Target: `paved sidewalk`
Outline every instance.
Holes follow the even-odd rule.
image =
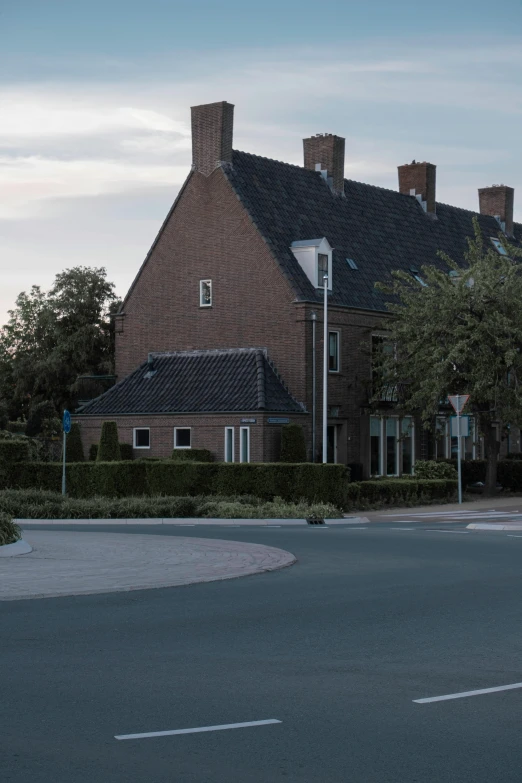
[[[295,556],[287,551],[264,545],[211,539],[148,535],[122,536],[115,533],[65,532],[26,530],[23,537],[33,548],[33,552],[21,556],[1,559],[0,568],[0,600],[53,597],[176,586],[238,577],[280,569],[297,562]]]

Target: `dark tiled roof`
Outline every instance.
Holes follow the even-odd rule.
[[[178,352],[152,354],[152,367],[146,362],[107,392],[78,409],[76,413],[83,415],[110,415],[166,413],[241,412],[266,411],[271,412],[301,413],[305,410],[289,393],[268,357],[265,349],[252,348]]]
[[[345,179],[345,197],[334,195],[319,172],[241,152],[234,151],[232,165],[223,165],[225,174],[274,254],[299,300],[320,301],[323,294],[313,287],[290,250],[291,242],[326,237],[333,249],[333,289],[330,301],[335,304],[358,308],[384,311],[386,297],[375,289],[375,282],[388,280],[392,270],[418,268],[423,264],[433,264],[443,269],[448,269],[437,255],[437,251],[444,251],[460,264],[467,246],[465,237],[473,235],[472,219],[476,214],[485,237],[497,237],[501,229],[495,218],[439,203],[436,207],[436,218],[425,213],[416,198],[393,191]],[[515,238],[522,244],[522,224],[515,224]],[[356,261],[358,271],[348,267],[347,257]]]

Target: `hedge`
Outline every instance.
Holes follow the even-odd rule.
[[[13,522],[11,515],[5,514],[0,512],[0,546],[7,545],[14,543],[21,539],[21,529],[17,524]]]
[[[132,444],[120,443],[120,447],[121,459],[125,461],[132,460],[133,458],[133,449]]]
[[[280,462],[297,463],[302,463],[307,461],[306,445],[304,431],[302,425],[294,423],[284,425],[281,430]]]
[[[0,440],[0,462],[11,463],[25,462],[29,460],[31,456],[29,439],[16,438]]]
[[[214,462],[214,457],[211,451],[207,449],[174,449],[171,456],[171,459],[178,461]]]
[[[347,503],[350,508],[359,509],[370,506],[404,505],[415,505],[437,501],[447,501],[452,499],[456,496],[458,484],[457,480],[445,479],[427,479],[417,480],[408,478],[406,479],[397,479],[354,482],[347,485]]]
[[[174,496],[219,495],[251,495],[267,500],[279,497],[286,501],[300,501],[330,503],[342,508],[346,503],[350,472],[344,465],[302,463],[298,464],[258,463],[216,463],[136,460],[129,462],[95,462],[73,463],[67,466],[67,492],[73,497],[89,498],[98,495],[109,497],[153,496],[164,495]],[[61,464],[33,462],[6,466],[6,487],[21,489],[37,488],[58,491],[61,485]]]
[[[119,444],[117,423],[112,421],[103,421],[102,426],[100,440],[96,458],[98,462],[121,461],[121,453]]]
[[[76,422],[71,425],[70,433],[67,435],[66,448],[66,460],[68,463],[84,461],[84,452],[82,442],[80,424]]]

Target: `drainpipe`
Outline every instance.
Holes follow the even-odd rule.
[[[316,327],[317,315],[316,311],[312,311],[310,316],[312,323],[312,462],[316,463]]]

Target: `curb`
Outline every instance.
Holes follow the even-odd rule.
[[[512,531],[522,531],[522,524],[506,524],[484,523],[473,523],[468,525],[467,524],[467,529],[483,530]]]
[[[262,527],[281,526],[309,526],[305,519],[235,519],[213,518],[148,518],[138,519],[131,519],[30,519],[19,519],[13,520],[23,528],[34,525],[50,526],[56,525],[153,525],[196,526],[220,526],[227,527],[250,526]],[[353,517],[338,519],[325,519],[325,526],[336,525],[352,525],[369,524],[369,519],[365,517]]]
[[[0,557],[8,557],[21,555],[29,553],[32,551],[32,547],[28,542],[23,539],[11,544],[5,545],[0,547]]]

